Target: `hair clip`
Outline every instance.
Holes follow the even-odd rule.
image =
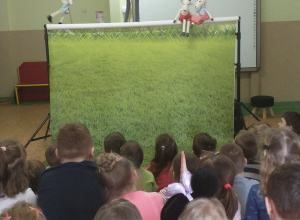
[[[227,190],[232,187],[231,186],[228,182],[227,184],[224,185],[224,188]]]
[[[5,151],[7,150],[5,146],[1,146],[1,148],[4,152]]]
[[[118,162],[123,158],[121,157],[117,157],[116,160],[116,162]]]
[[[166,150],[165,149],[165,146],[161,146],[162,151]]]
[[[11,216],[5,216],[7,217],[3,217],[2,220],[8,220],[12,218]]]
[[[43,215],[42,211],[38,209],[33,207],[28,207],[31,209],[29,210],[35,211],[40,214]]]
[[[263,148],[264,150],[268,150],[269,152],[270,148],[268,145],[264,145]]]

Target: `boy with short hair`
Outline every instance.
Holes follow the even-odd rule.
[[[119,132],[113,132],[111,133],[105,137],[104,142],[104,152],[107,153],[115,153],[120,154],[120,149],[122,146],[126,141],[125,137]]]
[[[292,220],[300,219],[300,166],[299,164],[285,164],[276,168],[271,174],[267,183],[265,201],[268,214],[271,220]]]
[[[220,148],[219,153],[224,155],[230,158],[233,162],[235,166],[236,171],[236,175],[234,180],[233,189],[236,194],[241,205],[241,216],[243,220],[244,218],[245,210],[248,196],[251,186],[260,183],[257,181],[252,179],[248,179],[244,177],[244,168],[247,163],[247,160],[244,156],[244,154],[241,148],[237,145],[233,143],[229,143],[224,145]]]
[[[141,147],[138,142],[134,141],[130,140],[132,141],[128,141],[121,147],[120,154],[130,160],[133,164],[135,166],[138,177],[138,179],[136,183],[136,189],[142,191],[151,192],[155,192],[158,188],[158,187],[155,181],[153,174],[145,169],[141,168],[141,164],[142,164],[144,158],[143,151]]]
[[[93,157],[93,144],[91,135],[87,127],[80,123],[68,123],[61,127],[57,136],[57,145],[56,154],[62,163],[44,171],[40,177],[38,195],[38,204],[42,209],[48,220],[69,219],[76,220],[87,219],[85,220],[93,219],[97,211],[104,203],[105,191],[97,176],[98,167],[96,163],[89,160]]]

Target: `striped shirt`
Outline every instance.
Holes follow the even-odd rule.
[[[244,169],[244,177],[248,178],[249,179],[253,179],[259,181],[260,181],[261,178],[260,173],[260,162],[254,161],[248,161],[247,164]]]

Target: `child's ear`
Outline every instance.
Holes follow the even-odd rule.
[[[133,170],[133,177],[136,182],[138,180],[138,176],[136,170]]]
[[[244,168],[246,166],[248,161],[247,162],[247,158],[244,158]]]
[[[92,147],[90,151],[90,158],[93,158],[94,154],[94,147]]]
[[[55,154],[58,159],[60,159],[57,148],[55,150]]]
[[[265,197],[265,202],[267,210],[267,212],[269,216],[274,215],[275,211],[275,207],[273,202],[272,199],[268,198],[270,197]]]

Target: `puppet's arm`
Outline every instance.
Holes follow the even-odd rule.
[[[179,18],[181,13],[181,9],[180,9],[177,14],[174,20],[173,19],[173,23],[177,23],[176,22]]]
[[[209,17],[211,21],[213,21],[213,17],[211,15],[207,10],[206,8],[205,10]]]

